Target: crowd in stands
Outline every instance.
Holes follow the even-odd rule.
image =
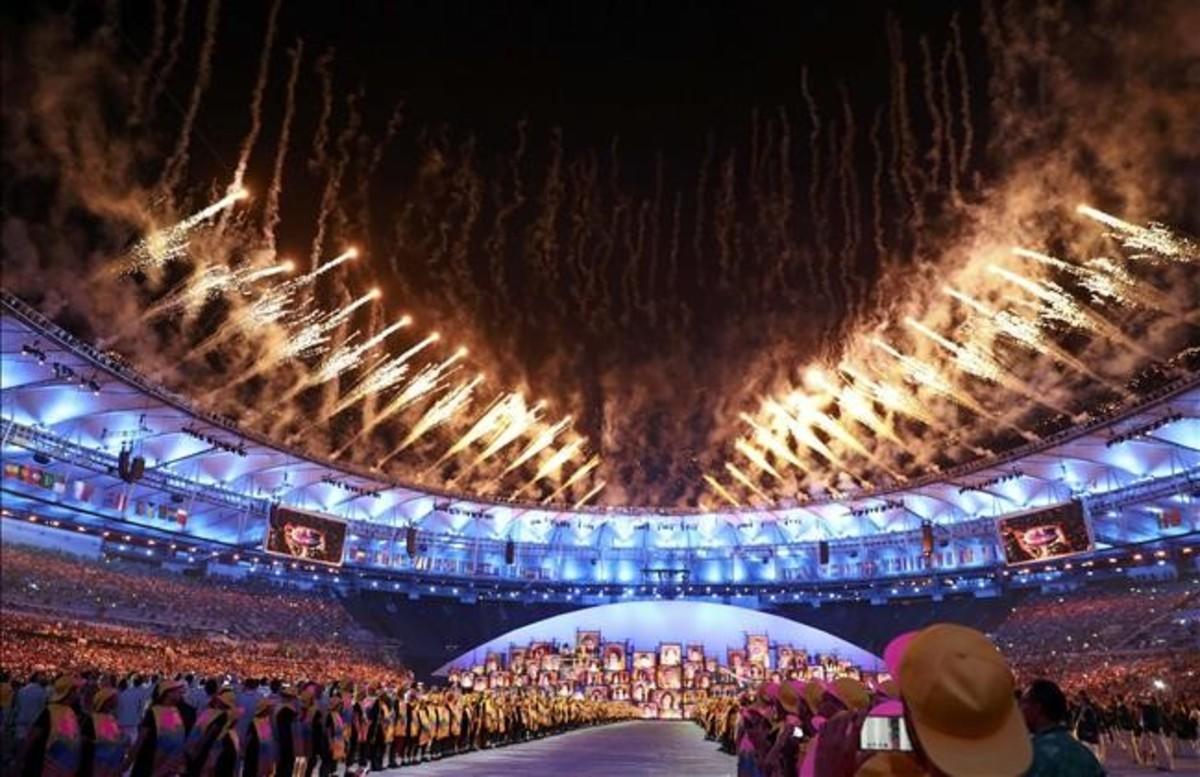
[[[336,640],[351,638],[360,632],[353,619],[337,599],[325,593],[310,595],[257,580],[221,581],[212,577],[194,579],[149,565],[113,560],[89,561],[61,554],[6,543],[0,578],[3,606],[27,609],[48,608],[56,614],[68,614],[85,619],[157,625],[175,630],[206,631],[253,639],[275,639],[309,633]],[[255,613],[254,618],[236,617],[236,614]]]
[[[347,602],[327,591],[308,592],[264,582],[195,577],[123,561],[91,561],[5,544],[0,583],[0,758],[8,774],[68,773],[88,777],[120,777],[96,760],[110,719],[121,731],[123,770],[156,775],[154,753],[178,734],[186,745],[180,773],[291,777],[296,758],[304,757],[307,771],[405,764],[638,714],[636,706],[562,694],[560,689],[533,686],[430,691],[368,638],[381,617],[394,629],[403,618],[387,603],[400,601],[375,591]],[[986,607],[977,628],[922,623],[900,650],[890,643],[885,653],[891,679],[751,677],[738,695],[702,697],[690,711],[709,735],[738,757],[739,772],[749,775],[851,775],[882,759],[917,765],[913,774],[956,774],[941,761],[984,746],[977,742],[947,746],[937,711],[921,708],[961,654],[976,662],[962,677],[980,677],[979,665],[1002,664],[990,682],[1021,702],[1010,709],[999,704],[996,689],[967,682],[974,706],[1025,719],[1018,732],[1033,743],[1028,762],[1013,761],[1011,774],[1056,774],[1043,765],[1052,752],[1068,753],[1079,774],[1092,774],[1108,758],[1172,769],[1176,762],[1196,768],[1200,697],[1199,586],[1192,578],[1163,583],[1110,583],[1061,594],[1015,594]],[[865,718],[899,716],[916,749],[903,754],[862,749]],[[879,612],[874,628],[895,634],[903,619],[934,620],[942,611],[936,605],[847,609],[856,618]],[[45,758],[55,750],[69,709],[79,733],[76,767],[47,772]],[[494,607],[485,613],[492,634],[505,619],[525,616]],[[476,609],[451,600],[446,616],[461,620]],[[156,726],[173,726],[177,716],[184,730],[159,739]],[[964,646],[954,657],[938,653],[940,643]],[[955,619],[969,618],[970,607],[946,608]],[[1025,753],[1011,738],[997,751]],[[431,627],[441,642],[462,640]],[[914,644],[938,657],[909,654]]]
[[[1116,582],[1061,594],[1036,594],[1023,597],[1013,606],[993,635],[1008,657],[1018,663],[1039,658],[1094,650],[1139,649],[1173,650],[1198,646],[1196,621],[1188,615],[1200,600],[1200,580],[1192,578],[1178,581],[1147,583]]]

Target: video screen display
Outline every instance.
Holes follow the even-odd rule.
[[[1055,507],[1000,519],[998,526],[1007,564],[1017,565],[1051,560],[1089,551],[1093,546],[1081,503],[1076,500]]]
[[[289,557],[300,561],[337,566],[342,564],[346,535],[346,524],[334,518],[275,505],[270,513],[264,548],[267,553]]]

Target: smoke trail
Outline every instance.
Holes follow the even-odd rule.
[[[132,94],[130,121],[131,125],[140,123],[147,95],[146,90],[151,75],[154,71],[154,67],[162,53],[165,40],[165,19],[166,15],[165,0],[155,0],[153,7],[153,29],[150,49],[137,73],[131,90]],[[186,3],[181,0],[180,5],[186,6]]]
[[[913,134],[908,103],[907,70],[905,63],[902,35],[898,23],[894,18],[890,18],[888,25],[888,44],[892,62],[892,99],[895,107],[898,135],[895,140],[900,150],[900,176],[911,212],[911,222],[910,226],[914,255],[920,255],[923,228],[925,224],[924,209],[914,180],[918,174],[915,170],[914,156],[916,143]]]
[[[887,257],[884,241],[882,185],[884,161],[884,156],[879,135],[882,122],[882,108],[876,108],[870,132],[870,140],[874,157],[874,165],[872,177],[872,198],[874,243],[881,269],[886,269]]]
[[[974,132],[973,123],[971,117],[970,85],[965,56],[963,49],[961,29],[958,15],[956,12],[952,17],[950,25],[951,29],[954,55],[959,78],[960,92],[960,120],[963,132],[963,140],[958,159],[958,171],[961,175],[967,171],[970,161]]]
[[[839,175],[841,186],[841,202],[844,220],[843,231],[842,281],[847,301],[847,315],[854,316],[859,308],[859,298],[865,298],[865,282],[857,272],[860,235],[859,195],[854,164],[854,154],[856,135],[856,124],[848,93],[844,84],[840,85],[845,126],[840,158]],[[856,296],[851,287],[852,276],[860,293]]]
[[[240,148],[234,175],[234,186],[241,185],[254,146],[261,129],[261,118],[262,102],[269,74],[270,61],[276,29],[277,18],[283,0],[274,0],[270,8],[265,35],[260,54],[257,78],[252,93],[250,106],[251,122],[250,129]]]
[[[953,205],[961,205],[961,200],[959,192],[959,169],[955,141],[955,134],[953,126],[953,116],[950,99],[949,72],[949,65],[953,54],[952,47],[948,44],[944,49],[939,71],[939,79],[941,98],[942,125],[944,129],[944,138],[946,146],[948,182],[950,200]]]
[[[320,80],[321,90],[321,109],[317,123],[317,127],[312,143],[310,158],[308,162],[309,169],[316,172],[324,168],[327,160],[326,149],[329,139],[329,126],[333,108],[333,79],[331,68],[336,50],[331,46],[315,61],[314,70]]]
[[[272,176],[267,195],[262,224],[262,238],[271,251],[275,251],[276,239],[275,233],[280,221],[280,201],[284,166],[290,143],[290,131],[295,112],[295,95],[299,72],[303,54],[303,40],[297,39],[295,44],[289,52],[291,67],[285,94],[285,105],[274,162]]]
[[[944,141],[944,132],[943,119],[934,84],[933,61],[928,36],[922,35],[919,40],[923,94],[930,121],[931,140],[927,153],[929,165],[929,180],[936,186],[940,183],[942,163],[942,148]],[[955,159],[951,158],[949,166],[953,167]]]
[[[505,270],[506,221],[525,203],[521,177],[521,167],[527,143],[526,131],[527,123],[523,118],[517,125],[517,147],[509,162],[509,170],[512,182],[512,199],[504,202],[502,180],[498,177],[493,187],[493,199],[496,205],[496,213],[491,233],[485,242],[485,248],[489,261],[489,279],[493,287],[492,301],[493,319],[499,320],[503,319],[506,308],[513,307]]]
[[[711,165],[715,151],[715,139],[711,130],[706,137],[705,152],[700,164],[697,181],[695,200],[695,228],[693,238],[693,261],[697,275],[696,284],[704,284],[706,280],[702,269],[704,264],[702,260],[705,254],[704,226],[707,222],[705,216],[705,203],[708,187],[708,170]]]
[[[821,159],[819,142],[821,133],[821,123],[817,105],[808,84],[808,71],[806,67],[801,72],[801,90],[808,110],[811,126],[809,137],[810,177],[809,195],[810,217],[814,240],[814,250],[818,253],[820,262],[820,285],[825,298],[831,301],[833,296],[828,270],[829,252],[825,237],[828,228],[819,208],[819,194],[821,187]],[[810,261],[811,288],[816,288],[817,284],[816,270]]]
[[[362,91],[347,94],[347,121],[338,137],[336,145],[338,157],[329,167],[317,217],[316,229],[310,252],[310,265],[315,268],[319,261],[324,244],[329,218],[337,206],[341,185],[350,154],[349,143],[358,131],[361,118],[357,108],[358,101],[362,96]]]
[[[186,169],[188,161],[188,151],[194,126],[202,99],[207,89],[211,75],[211,61],[216,42],[216,35],[219,17],[220,0],[209,0],[205,22],[205,33],[199,56],[197,75],[175,149],[165,164],[159,185],[166,196],[171,197]]]
[[[155,78],[148,95],[142,105],[142,110],[149,112],[144,116],[139,114],[140,118],[148,119],[153,113],[155,104],[164,91],[168,80],[178,61],[186,29],[186,17],[188,6],[188,0],[177,0],[174,21],[174,31],[167,50],[167,55],[162,67],[156,71]]]

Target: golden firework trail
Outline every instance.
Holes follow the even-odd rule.
[[[852,380],[855,386],[862,386],[869,390],[873,398],[886,408],[919,421],[932,428],[941,428],[941,426],[919,401],[909,393],[886,381],[875,382],[846,364],[838,368],[843,374]]]
[[[1043,303],[1047,309],[1047,315],[1053,318],[1076,328],[1094,332],[1143,354],[1147,352],[1117,328],[1099,316],[1088,311],[1054,283],[1047,281],[1035,282],[995,265],[989,265],[989,270],[1023,289]]]
[[[512,461],[502,472],[501,477],[511,472],[552,444],[556,437],[568,428],[573,420],[572,416],[568,415],[556,423],[541,431],[526,447],[517,458]]]
[[[245,314],[246,322],[252,321],[259,326],[263,326],[280,321],[291,313],[291,305],[299,291],[313,283],[317,277],[335,267],[358,256],[357,248],[350,248],[342,254],[311,272],[282,284],[257,299],[250,305]],[[298,324],[306,323],[302,320],[308,317],[305,311],[310,303],[306,300],[298,306],[299,310],[293,317]],[[295,263],[290,260],[286,263],[293,267]]]
[[[762,499],[769,505],[774,501],[743,472],[731,462],[726,462],[724,466],[732,477],[753,493]]]
[[[398,447],[380,461],[379,467],[400,453],[433,429],[449,421],[470,402],[474,390],[484,379],[480,374],[470,381],[464,382],[435,402],[416,423]]]
[[[304,283],[310,283],[320,276],[347,261],[357,258],[359,254],[355,247],[351,247],[328,262],[319,266],[314,270],[308,273],[298,280]]]
[[[514,399],[506,409],[506,416],[503,426],[498,427],[493,437],[484,449],[456,479],[460,479],[472,471],[483,462],[519,438],[538,421],[546,403],[540,400],[527,410],[522,395],[514,394]]]
[[[573,505],[573,509],[577,509],[584,506],[601,492],[607,484],[606,481],[602,480],[586,493]]]
[[[1145,251],[1174,261],[1187,262],[1193,261],[1200,256],[1200,247],[1191,241],[1173,233],[1163,225],[1152,223],[1146,227],[1141,227],[1099,210],[1085,204],[1079,204],[1076,209],[1077,213],[1107,226],[1119,233],[1123,247],[1136,251]]]
[[[741,508],[741,503],[714,478],[708,474],[703,474],[703,479],[712,491],[734,508]]]
[[[290,261],[261,268],[248,267],[231,269],[225,265],[215,265],[203,268],[197,275],[183,282],[176,291],[172,291],[145,311],[139,320],[144,321],[168,311],[196,308],[209,299],[227,291],[237,291],[244,294],[252,294],[251,284],[273,275],[292,271],[295,267]]]
[[[820,409],[809,396],[797,391],[791,394],[787,401],[787,405],[801,422],[815,424],[832,437],[836,438],[845,445],[861,455],[871,459],[871,454],[862,443],[839,422]]]
[[[1131,276],[1109,259],[1102,257],[1092,260],[1081,266],[1035,251],[1016,247],[1012,249],[1014,255],[1046,265],[1067,273],[1076,279],[1081,287],[1092,293],[1093,297],[1098,300],[1106,299],[1125,306],[1136,304],[1146,307],[1155,308],[1164,307],[1160,303],[1151,301],[1153,294],[1144,289],[1139,288],[1139,284]]]
[[[849,384],[845,384],[839,390],[837,394],[838,407],[880,437],[909,450],[908,446],[902,441],[891,426],[876,413],[870,400],[860,391],[855,387]]]
[[[512,394],[505,394],[494,400],[484,413],[438,460],[425,471],[426,474],[469,447],[476,441],[493,431],[501,422],[508,409],[508,405],[516,395]]]
[[[761,451],[755,448],[744,438],[739,438],[735,443],[735,449],[741,453],[761,470],[769,474],[776,479],[782,481],[782,477],[778,471],[769,463]]]
[[[810,428],[814,424],[831,437],[838,440],[844,445],[895,477],[899,477],[899,473],[877,457],[868,449],[838,420],[821,410],[813,399],[801,392],[797,391],[788,397],[787,405],[790,412],[800,423]]]
[[[543,505],[551,502],[584,478],[600,464],[600,460],[599,456],[594,456],[578,468],[552,493],[542,501]]]
[[[586,443],[586,438],[581,438],[568,443],[546,459],[538,468],[534,476],[511,495],[514,500],[539,481],[556,473],[581,450]]]
[[[444,382],[454,371],[453,364],[467,355],[466,348],[460,348],[451,357],[437,364],[426,364],[376,416],[364,424],[353,437],[333,454],[333,458],[338,458],[353,444],[367,435],[375,428],[393,415],[413,404],[423,396],[440,388]]]
[[[793,453],[784,441],[779,439],[773,431],[759,423],[746,413],[742,412],[738,416],[755,430],[755,441],[792,466],[804,471],[804,466],[800,459]]]
[[[901,353],[881,339],[873,338],[872,343],[879,349],[885,352],[897,360],[910,380],[925,386],[936,393],[946,397],[981,416],[991,418],[990,414],[969,396],[959,390],[934,366],[915,358]]]
[[[797,443],[810,449],[832,463],[841,464],[839,457],[820,440],[813,432],[810,425],[803,422],[794,417],[788,409],[774,399],[768,399],[765,403],[766,410],[783,423]]]
[[[309,385],[316,385],[333,380],[344,372],[360,365],[363,357],[372,349],[379,345],[391,334],[412,323],[412,318],[406,315],[374,336],[357,345],[348,344],[336,350],[317,367],[309,381]]]
[[[376,425],[392,415],[409,406],[425,395],[439,388],[452,371],[453,365],[467,355],[467,348],[459,348],[451,357],[439,363],[426,366],[420,371],[402,388],[398,394],[372,421],[372,426]]]
[[[407,363],[411,358],[422,350],[440,339],[440,335],[435,332],[398,356],[386,360],[367,375],[342,398],[335,407],[326,417],[330,417],[339,413],[368,396],[384,391],[402,380],[408,372],[409,367]]]
[[[961,370],[992,383],[1005,383],[1004,369],[988,356],[976,350],[962,345],[945,337],[911,317],[905,317],[906,324],[954,356],[954,362]]]
[[[1081,280],[1081,285],[1094,295],[1134,304],[1151,309],[1177,313],[1170,299],[1152,287],[1138,281],[1113,260],[1107,257],[1096,257],[1085,262],[1085,266],[1089,273],[1088,277]]]
[[[249,192],[244,187],[238,186],[231,190],[222,198],[174,225],[151,233],[136,244],[132,250],[130,263],[125,268],[125,272],[132,272],[162,265],[185,254],[189,243],[188,236],[193,229],[236,203],[249,197]]]
[[[1047,401],[1044,396],[1007,372],[988,355],[983,354],[976,349],[967,347],[943,337],[914,319],[906,318],[907,324],[955,356],[954,364],[962,370],[985,380],[999,385],[1032,401],[1056,412],[1071,415],[1067,410]]]
[[[344,307],[317,319],[301,328],[288,340],[283,349],[282,358],[292,358],[316,353],[329,341],[332,331],[350,318],[357,309],[380,297],[380,291],[376,288]]]

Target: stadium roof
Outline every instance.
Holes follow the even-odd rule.
[[[170,492],[190,506],[188,532],[224,541],[239,541],[260,522],[268,503],[277,502],[388,528],[420,524],[423,531],[467,538],[510,539],[520,542],[590,545],[622,541],[643,520],[660,529],[657,547],[670,546],[669,530],[682,522],[688,528],[677,542],[716,545],[782,544],[823,539],[866,537],[917,528],[925,521],[949,527],[1082,496],[1096,497],[1165,482],[1177,483],[1163,495],[1179,494],[1178,478],[1194,483],[1200,476],[1200,377],[1176,382],[1106,418],[1072,428],[999,457],[927,476],[902,488],[804,504],[707,512],[632,508],[566,508],[489,500],[406,484],[290,449],[209,413],[59,329],[19,299],[4,294],[0,346],[5,462],[48,453],[79,476],[101,485],[119,484],[115,474],[118,451],[127,444],[145,459],[146,476],[137,487]],[[1121,531],[1134,538],[1153,531],[1154,507],[1132,521],[1123,518]]]

